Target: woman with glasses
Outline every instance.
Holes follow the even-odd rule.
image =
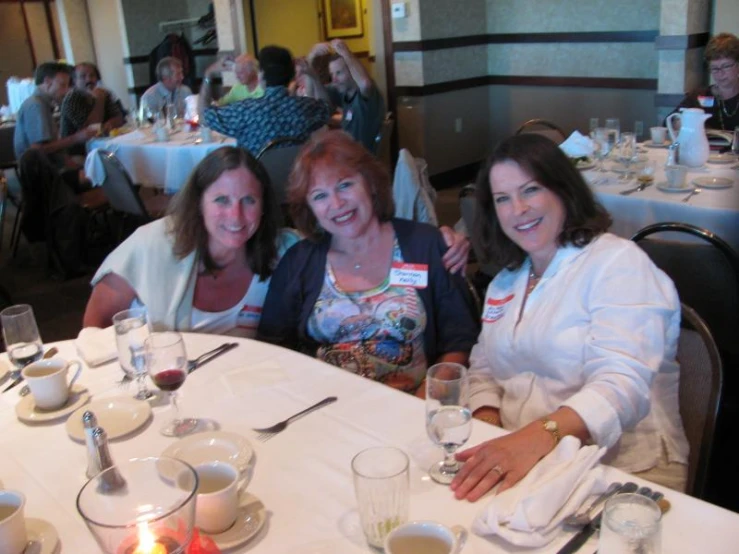
[[[688,93],[675,110],[676,113],[681,108],[701,108],[712,116],[705,124],[707,128],[732,131],[739,126],[739,37],[728,33],[721,33],[710,40],[706,48],[704,57],[712,77],[713,85]]]

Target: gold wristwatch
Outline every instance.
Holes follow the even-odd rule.
[[[551,434],[555,442],[555,446],[560,442],[561,437],[558,424],[556,421],[545,418],[541,420],[543,429]]]

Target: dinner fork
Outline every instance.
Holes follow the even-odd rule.
[[[338,397],[332,396],[326,398],[315,404],[291,416],[284,420],[266,428],[255,428],[254,431],[258,433],[257,440],[264,442],[268,440],[277,434],[285,430],[290,423],[306,415],[311,412],[330,404],[336,401]]]
[[[703,191],[700,187],[696,187],[684,198],[683,198],[682,202],[687,203],[694,196],[699,194]]]

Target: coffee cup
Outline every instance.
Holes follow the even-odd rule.
[[[668,186],[670,188],[680,189],[685,187],[686,176],[688,167],[680,165],[667,165],[665,168],[665,174]]]
[[[27,545],[27,537],[24,514],[25,498],[23,494],[17,491],[5,490],[0,490],[0,551],[4,554],[21,554],[25,549]]]
[[[667,135],[667,127],[662,127],[656,126],[658,127],[650,127],[650,134],[652,143],[656,145],[660,145],[665,143]]]
[[[431,521],[411,521],[397,527],[385,537],[384,548],[386,554],[455,554],[461,551],[466,540],[467,534],[466,530],[461,526],[447,527],[439,523]]]
[[[22,371],[22,375],[28,385],[37,407],[46,410],[51,410],[60,408],[68,401],[70,389],[81,373],[82,365],[78,360],[68,362],[60,358],[52,358],[38,361],[26,366]],[[69,369],[76,365],[76,370],[70,382],[66,382]]]
[[[199,481],[197,490],[196,511],[195,519],[197,527],[208,534],[219,534],[232,526],[238,514],[239,501],[240,476],[239,471],[232,465],[222,462],[216,461],[195,466]]]

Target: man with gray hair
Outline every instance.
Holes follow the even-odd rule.
[[[264,90],[260,84],[259,79],[259,66],[257,60],[251,54],[243,54],[234,59],[234,71],[239,83],[233,86],[229,92],[217,101],[217,106],[224,106],[242,100],[256,98],[261,98],[264,94]],[[214,71],[224,69],[224,62],[217,62],[206,70],[207,75],[211,69]]]
[[[191,89],[182,83],[184,78],[182,63],[174,57],[165,57],[160,60],[156,68],[158,82],[150,87],[141,97],[141,113],[146,115],[147,109],[152,116],[164,112],[167,103],[175,105],[178,117],[184,117],[186,106],[185,98],[193,93]]]

